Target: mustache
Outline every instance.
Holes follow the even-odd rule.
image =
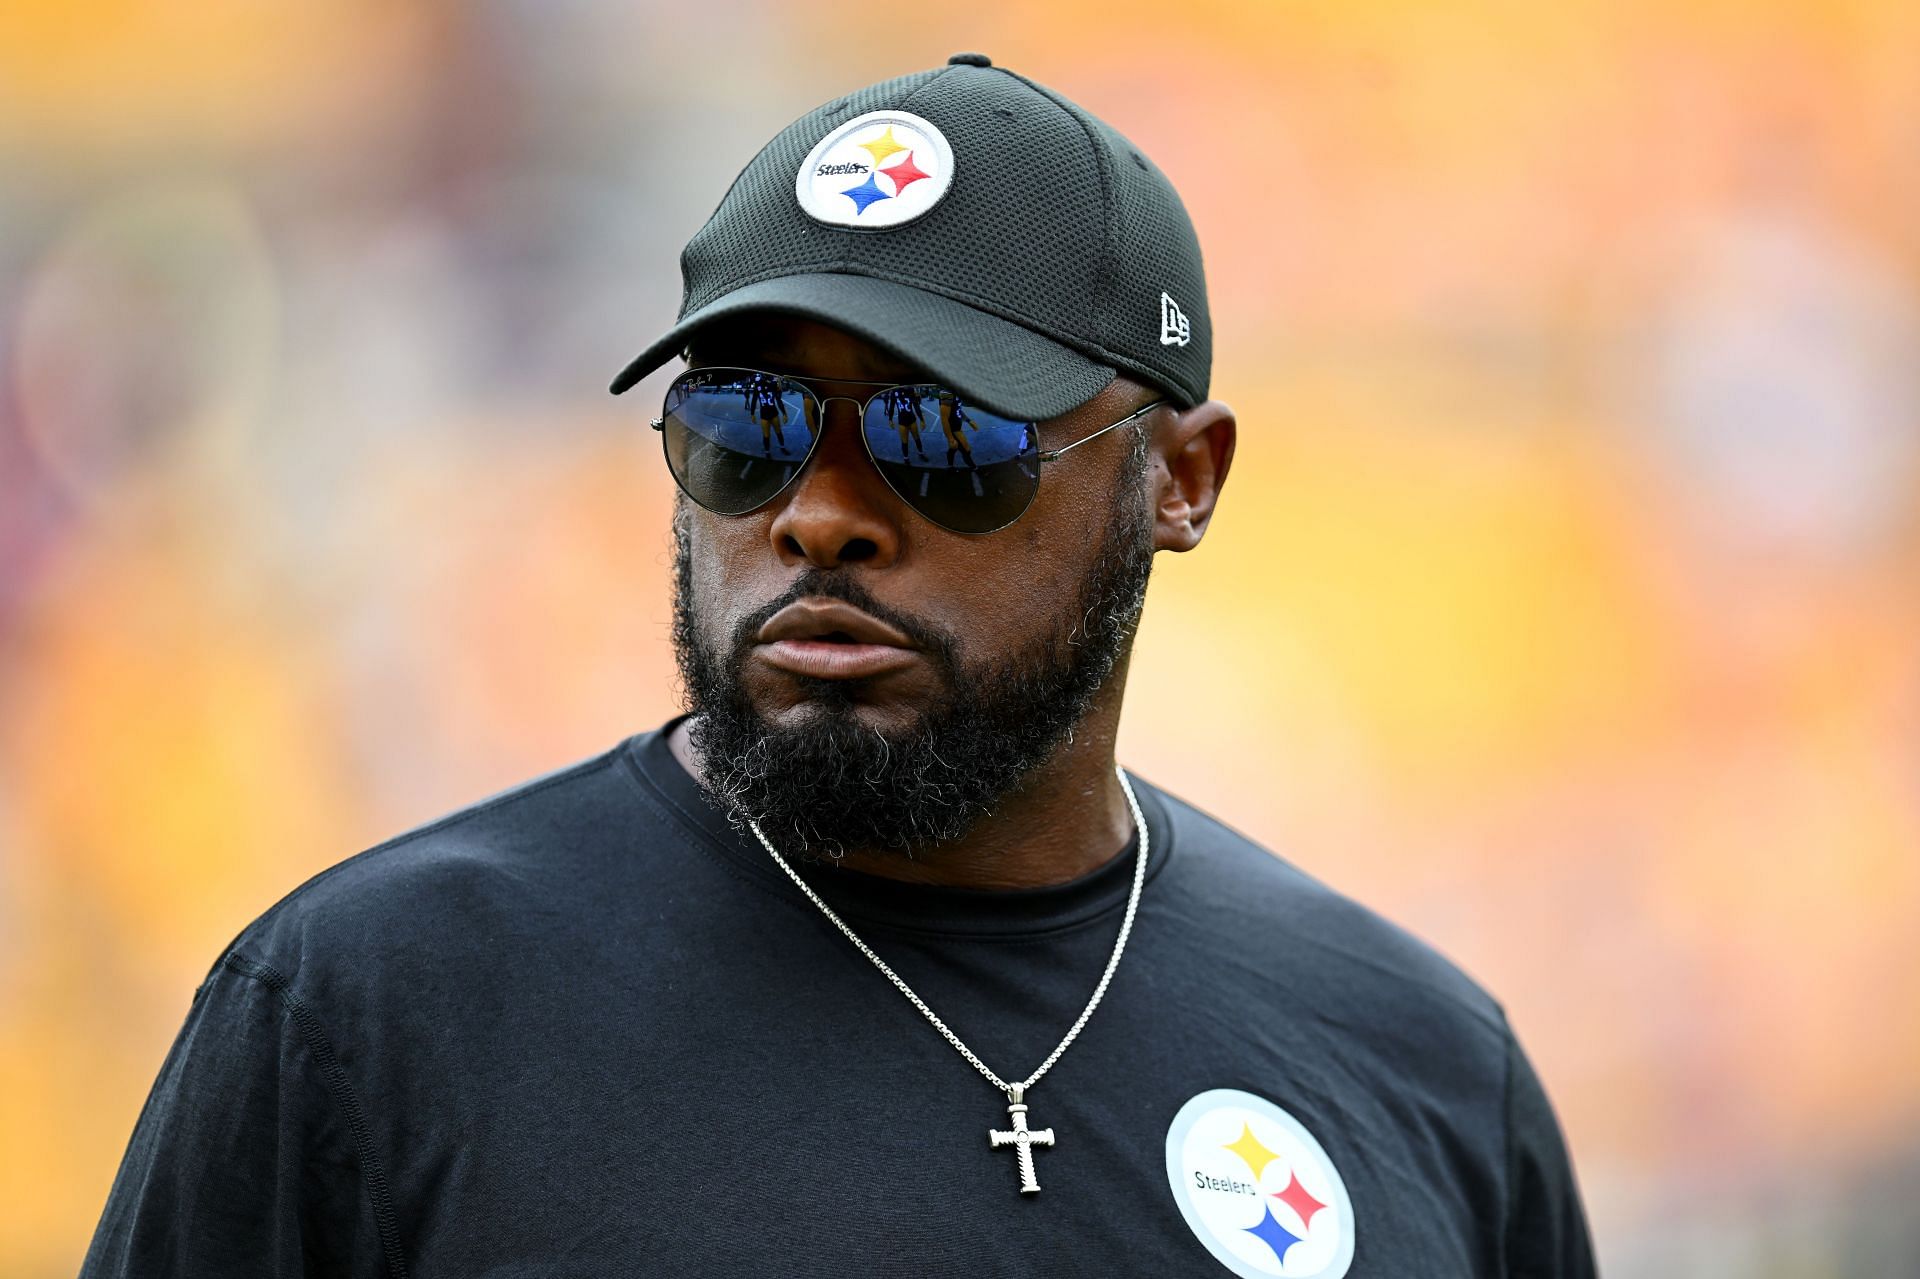
[[[811,568],[795,579],[786,590],[742,618],[731,633],[731,652],[736,662],[743,660],[764,624],[783,608],[805,597],[829,598],[848,603],[899,629],[927,654],[951,672],[958,647],[956,637],[913,616],[883,604],[853,576],[843,572]]]

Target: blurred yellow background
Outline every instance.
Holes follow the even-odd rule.
[[[1132,677],[1122,759],[1434,941],[1503,998],[1561,1111],[1610,1276],[1920,1275],[1920,239],[1920,8],[1908,0],[1184,3],[640,4],[14,0],[0,22],[0,1275],[74,1273],[143,1100],[199,980],[238,928],[311,873],[400,830],[654,726],[672,713],[666,473],[647,429],[664,376],[615,401],[604,384],[677,310],[679,248],[757,147],[799,113],[850,88],[976,49],[1067,94],[1135,139],[1181,187],[1207,254],[1218,343],[1214,388],[1243,421],[1237,467],[1204,547],[1159,561]]]

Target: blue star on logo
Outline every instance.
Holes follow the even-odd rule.
[[[1278,1222],[1271,1213],[1270,1206],[1263,1206],[1263,1220],[1246,1229],[1273,1249],[1280,1264],[1284,1267],[1287,1250],[1302,1240]]]
[[[893,197],[876,185],[874,175],[870,173],[862,185],[841,192],[854,201],[857,207],[856,214],[863,213],[868,206],[875,202]]]

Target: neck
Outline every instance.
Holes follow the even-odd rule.
[[[1061,884],[1097,869],[1122,853],[1134,835],[1133,813],[1113,769],[1119,712],[1118,688],[1124,681],[1116,678],[1097,697],[1072,735],[987,817],[982,818],[966,836],[923,858],[911,858],[893,851],[852,849],[836,861],[843,868],[901,881],[980,889],[1017,889]],[[669,751],[698,783],[706,784],[684,720],[669,733]]]

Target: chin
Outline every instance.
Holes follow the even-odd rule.
[[[754,709],[761,721],[775,731],[786,732],[816,729],[827,726],[854,726],[890,737],[912,732],[926,721],[926,708],[896,696],[883,696],[870,680],[831,680],[795,677],[787,681],[788,687],[753,699]]]

